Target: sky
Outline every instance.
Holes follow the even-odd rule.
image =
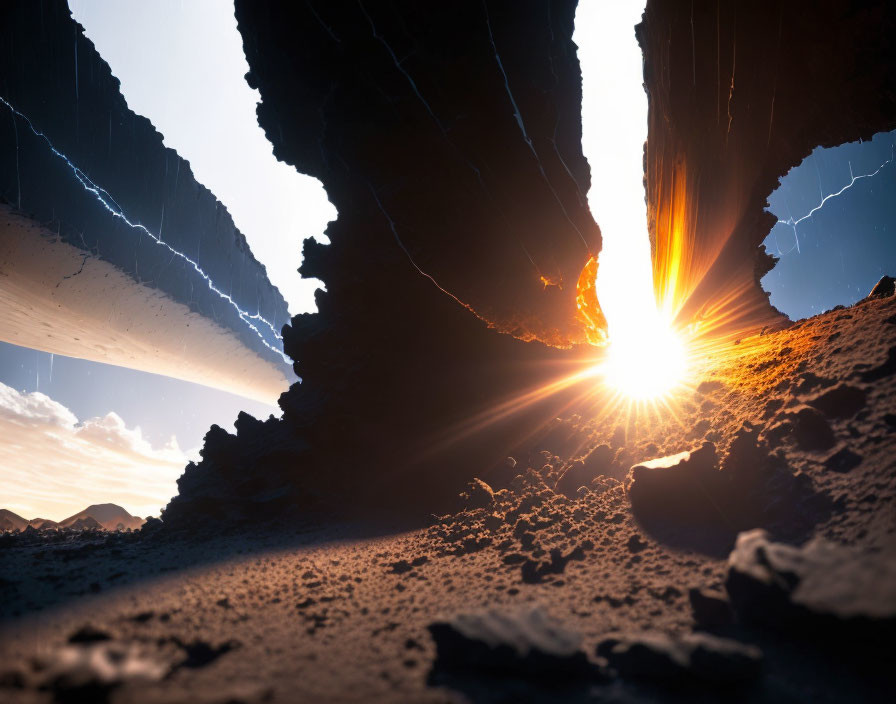
[[[762,280],[762,287],[771,293],[771,304],[793,319],[810,317],[838,305],[849,305],[865,297],[882,275],[896,275],[896,165],[893,161],[896,137],[894,132],[876,134],[871,141],[851,143],[828,149],[817,149],[783,178],[779,187],[769,198],[769,209],[779,220],[764,242],[766,249],[781,260]],[[794,229],[789,221],[798,222]]]
[[[160,447],[153,447],[137,428],[129,428],[115,412],[81,422],[68,408],[40,392],[22,393],[0,382],[0,468],[0,494],[6,508],[29,520],[38,517],[59,521],[94,503],[112,502],[123,506],[131,513],[139,516],[156,515],[176,491],[176,480],[182,472],[188,458],[174,440]],[[79,500],[73,503],[75,493]]]
[[[336,213],[319,182],[276,160],[254,114],[259,95],[247,86],[244,76],[248,69],[230,0],[71,0],[70,9],[122,85],[122,92],[131,109],[149,118],[169,146],[189,161],[196,177],[222,201],[294,314],[314,309],[313,292],[321,283],[300,278],[302,239],[312,235],[326,243],[322,232]],[[175,481],[213,422],[230,430],[240,409],[262,419],[280,409],[192,383],[138,371],[60,356],[0,343],[0,505],[26,517],[64,518],[92,503],[114,502],[138,516],[156,515],[176,491]]]
[[[121,83],[121,89],[130,109],[148,118],[164,137],[164,143],[190,162],[196,179],[212,191],[227,208],[257,259],[267,268],[269,279],[282,292],[292,315],[315,310],[313,290],[323,286],[319,281],[299,277],[302,241],[311,235],[326,243],[323,231],[336,214],[320,182],[273,158],[271,145],[258,124],[255,110],[260,94],[249,87],[244,78],[248,70],[231,0],[68,0],[71,11]]]
[[[618,340],[627,327],[644,326],[646,316],[656,308],[653,292],[651,259],[643,176],[643,146],[647,138],[648,101],[643,86],[643,56],[635,36],[634,26],[639,22],[645,6],[645,0],[592,0],[578,3],[574,35],[583,77],[582,140],[583,151],[591,166],[591,188],[588,194],[589,206],[601,229],[603,247],[599,259],[597,294],[608,323],[610,339]]]

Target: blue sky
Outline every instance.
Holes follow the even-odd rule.
[[[71,11],[121,83],[121,89],[130,109],[148,118],[164,137],[164,143],[190,162],[195,177],[224,203],[258,260],[267,268],[270,281],[281,290],[292,314],[314,310],[313,292],[321,283],[299,277],[302,240],[313,235],[324,242],[323,230],[336,213],[320,182],[273,158],[271,145],[257,123],[255,108],[261,96],[243,80],[248,68],[231,0],[68,0]]]
[[[797,221],[807,215],[829,195],[848,187],[838,196],[831,197],[812,215],[793,227],[779,222],[763,243],[768,251],[780,259],[775,268],[762,279],[763,288],[771,293],[771,303],[794,320],[818,314],[839,304],[849,305],[865,297],[882,275],[896,275],[896,163],[892,162],[896,137],[894,132],[876,134],[871,141],[851,143],[828,149],[817,149],[783,178],[780,186],[769,198],[769,210],[781,221]],[[878,171],[877,175],[865,178],[853,178]]]

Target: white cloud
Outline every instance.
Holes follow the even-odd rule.
[[[163,448],[154,448],[143,436],[139,427],[131,428],[114,412],[82,422],[64,406],[39,392],[25,394],[0,383],[0,507],[9,509],[29,519],[39,517],[60,520],[94,503],[117,503],[137,516],[156,515],[176,492],[176,481],[191,457],[179,448],[174,438]]]

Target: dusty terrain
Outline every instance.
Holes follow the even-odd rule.
[[[314,526],[303,520],[258,534],[171,535],[152,523],[143,533],[57,543],[10,537],[0,539],[3,626],[0,632],[0,700],[9,701],[207,702],[313,701],[890,701],[896,597],[896,462],[896,297],[866,300],[704,357],[695,382],[669,408],[633,415],[592,400],[541,438],[546,452],[477,473],[491,486],[470,487],[467,510],[409,530],[367,525]],[[661,479],[632,465],[703,446]],[[801,553],[742,533],[736,554],[729,557],[739,531],[765,528],[769,540],[798,545],[824,538]],[[694,631],[712,632],[744,645],[683,646]],[[682,641],[638,634],[654,630]]]

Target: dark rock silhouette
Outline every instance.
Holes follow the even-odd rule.
[[[821,633],[826,641],[844,643],[870,650],[880,646],[888,647],[896,628],[896,552],[866,553],[817,538],[801,548],[772,541],[764,531],[757,530],[739,534],[735,549],[730,555],[726,587],[739,619],[783,631],[793,638],[812,638]]]
[[[759,676],[763,660],[761,651],[757,648],[731,640],[700,633],[689,634],[675,639],[663,633],[644,632],[616,634],[608,637],[597,645],[597,654],[606,659],[610,667],[626,678],[694,684],[699,683],[736,684],[755,679]]]
[[[302,272],[327,283],[317,296],[318,314],[297,316],[284,331],[285,347],[303,381],[282,397],[283,420],[241,428],[235,440],[217,432],[209,436],[201,465],[189,468],[163,518],[171,525],[199,520],[205,510],[253,519],[328,502],[337,507],[347,494],[420,511],[446,505],[482,467],[499,467],[508,452],[523,456],[551,445],[520,444],[562,408],[562,394],[488,426],[472,420],[516,395],[543,385],[560,375],[558,363],[596,354],[593,348],[562,349],[588,339],[586,325],[576,314],[576,280],[602,242],[584,201],[590,174],[580,148],[580,77],[572,37],[575,2],[465,2],[425,9],[408,1],[384,7],[354,3],[235,4],[250,70],[247,79],[263,95],[258,114],[277,157],[321,179],[340,216],[328,229],[329,247],[307,240]],[[849,3],[772,2],[760,13],[748,3],[685,3],[650,1],[637,34],[644,50],[650,114],[645,162],[650,233],[660,262],[676,239],[690,250],[714,254],[692,260],[712,263],[706,271],[685,269],[681,281],[696,285],[682,313],[682,323],[702,318],[711,302],[738,302],[726,323],[742,332],[787,323],[768,303],[757,282],[773,261],[758,247],[774,220],[763,208],[778,179],[817,146],[847,142],[896,126],[896,100],[892,93],[894,11],[883,2],[850,12]],[[836,27],[830,48],[817,52],[810,37],[826,36]],[[564,451],[578,440],[567,436],[550,440]],[[855,36],[865,37],[860,55],[849,44]],[[564,482],[563,491],[576,491],[574,472]]]
[[[886,297],[896,295],[896,278],[891,276],[885,275],[876,283],[869,294],[869,297]]]
[[[435,667],[436,680],[441,671],[455,671],[466,674],[473,673],[510,676],[528,680],[556,681],[557,677],[586,677],[595,673],[596,669],[589,663],[580,643],[581,637],[537,608],[516,613],[496,612],[458,615],[448,621],[438,621],[431,624],[429,629],[437,648]]]
[[[524,436],[521,427],[538,427],[561,407],[562,395],[489,427],[487,437],[473,434],[473,420],[501,399],[538,387],[562,373],[559,362],[575,365],[578,353],[521,341],[535,339],[564,346],[586,339],[576,315],[576,280],[591,255],[600,250],[600,236],[584,200],[590,175],[580,147],[580,74],[572,38],[575,1],[557,2],[488,4],[473,2],[423,9],[411,2],[388,8],[355,4],[259,6],[240,2],[236,11],[251,71],[247,79],[263,93],[259,116],[278,157],[321,179],[340,216],[328,227],[329,247],[306,240],[302,273],[332,282],[317,294],[318,314],[297,316],[284,331],[285,348],[303,381],[281,399],[284,421],[241,429],[236,444],[217,431],[209,437],[200,467],[187,469],[179,494],[163,515],[168,524],[196,516],[199,504],[231,513],[269,515],[272,500],[288,506],[315,496],[339,505],[344,491],[425,510],[448,508],[475,466],[496,466]],[[412,64],[397,65],[390,51],[403,52],[415,46]],[[289,74],[304,76],[298,92],[284,73],[284,56],[291,56]],[[526,136],[513,112],[517,104]],[[323,486],[317,474],[329,466]]]

